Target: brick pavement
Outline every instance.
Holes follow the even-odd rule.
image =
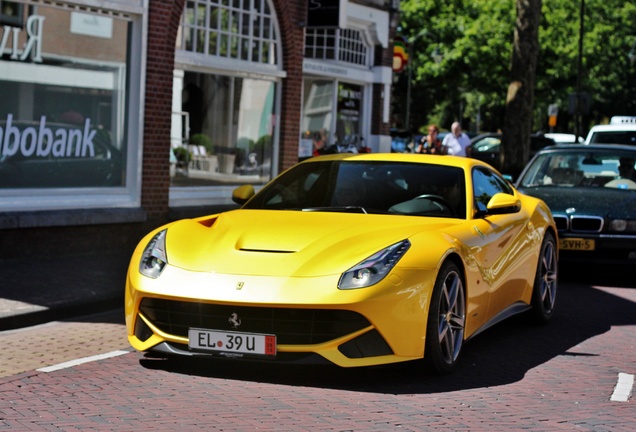
[[[550,325],[537,327],[522,319],[513,319],[489,330],[468,344],[459,368],[450,376],[432,376],[421,372],[417,363],[364,369],[277,365],[257,365],[240,363],[176,362],[144,358],[142,354],[133,352],[122,356],[47,373],[31,371],[0,379],[0,430],[183,430],[248,431],[257,430],[379,431],[396,430],[415,431],[445,429],[455,430],[604,431],[633,431],[636,420],[633,397],[627,402],[613,402],[609,400],[619,372],[636,373],[636,287],[605,288],[569,284],[561,288],[559,313]],[[117,332],[103,320],[97,320],[99,333]]]
[[[450,377],[430,377],[408,368],[393,367],[351,371],[345,374],[332,368],[319,369],[319,376],[303,375],[308,369],[292,367],[292,378],[276,367],[251,367],[249,371],[236,367],[215,367],[208,371],[163,367],[143,358],[136,352],[106,361],[86,364],[48,374],[31,374],[0,382],[0,429],[29,430],[157,430],[276,431],[280,430],[317,431],[457,430],[602,431],[632,431],[636,420],[633,403],[609,403],[608,396],[614,378],[612,373],[590,374],[581,370],[594,366],[595,358],[564,355],[523,373],[523,378],[490,387],[488,377],[481,377],[480,385],[461,387],[461,380],[476,372],[471,366]],[[590,353],[594,347],[584,343],[582,349]]]
[[[90,355],[106,353],[116,350],[131,350],[127,340],[122,308],[113,311],[88,317],[76,317],[73,321],[57,322],[52,322],[31,327],[26,331],[21,329],[2,332],[3,348],[0,352],[0,378],[14,375],[39,368],[69,361]]]
[[[23,304],[31,313],[4,312],[20,316],[21,323],[62,316],[71,310],[62,306],[74,305],[72,321],[46,324],[29,329],[3,331],[0,362],[0,430],[185,430],[303,430],[322,431],[433,430],[441,428],[454,430],[609,431],[633,431],[636,425],[634,394],[627,403],[609,401],[619,372],[636,374],[636,288],[629,278],[623,288],[593,287],[590,280],[583,286],[561,286],[558,314],[550,325],[536,328],[517,318],[498,325],[467,344],[460,367],[453,375],[440,377],[423,374],[414,365],[348,370],[330,368],[259,366],[239,364],[175,363],[146,359],[138,352],[48,373],[35,371],[40,367],[85,356],[89,344],[93,354],[128,348],[120,311],[87,319],[78,315],[97,311],[110,298],[120,305],[127,257],[115,254],[74,260],[51,259],[36,263],[0,261],[0,273],[4,275],[0,289],[0,325],[10,323],[2,313],[2,305]]]

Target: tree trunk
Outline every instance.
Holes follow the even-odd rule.
[[[516,0],[517,18],[515,26],[511,68],[511,80],[508,90],[501,151],[500,152],[502,172],[517,177],[529,159],[530,149],[530,138],[532,129],[536,67],[539,49],[538,32],[541,13],[542,0]]]

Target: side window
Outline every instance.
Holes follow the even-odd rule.
[[[490,200],[495,193],[504,193],[511,194],[513,193],[512,189],[508,183],[493,172],[486,169],[478,168],[473,170],[473,194],[475,206],[479,212],[485,211]]]

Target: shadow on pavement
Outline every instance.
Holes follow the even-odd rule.
[[[498,386],[518,382],[530,370],[558,356],[581,356],[594,355],[572,349],[586,340],[609,331],[612,326],[636,325],[636,303],[595,288],[596,285],[630,288],[636,288],[636,283],[621,271],[606,273],[604,269],[562,269],[557,312],[552,322],[544,326],[537,326],[525,315],[514,317],[488,330],[466,344],[458,368],[450,375],[440,376],[426,372],[421,362],[413,362],[377,367],[344,369],[329,365],[294,365],[182,359],[143,359],[139,362],[145,368],[163,370],[179,374],[216,378],[364,392],[398,394],[422,394]]]

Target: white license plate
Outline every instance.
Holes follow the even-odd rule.
[[[565,250],[593,251],[595,250],[595,242],[593,239],[573,238],[564,238],[560,240],[560,249]]]
[[[188,332],[190,349],[216,352],[220,354],[234,356],[276,356],[276,335],[221,331],[191,328]]]

